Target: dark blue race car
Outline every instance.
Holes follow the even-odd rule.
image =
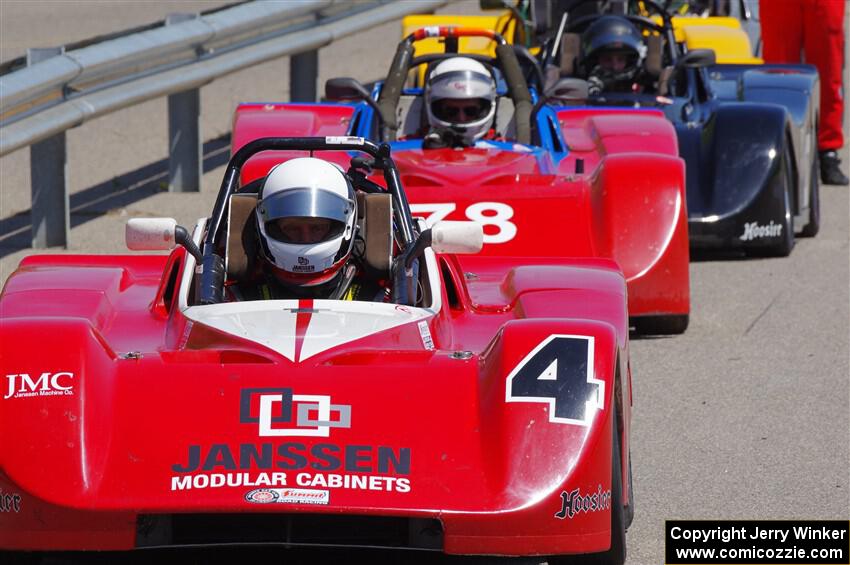
[[[819,228],[819,183],[817,149],[817,120],[819,109],[819,81],[816,69],[810,65],[767,65],[715,64],[714,51],[705,49],[690,50],[676,42],[671,16],[659,5],[647,0],[641,4],[658,13],[661,22],[638,15],[622,14],[617,16],[594,14],[567,21],[563,34],[556,34],[545,43],[542,58],[557,65],[561,76],[588,80],[590,93],[584,105],[620,106],[661,109],[677,131],[680,155],[687,163],[687,202],[691,249],[738,251],[757,256],[788,256],[797,236],[815,236]],[[582,59],[588,51],[588,36],[603,18],[627,21],[638,32],[642,49],[641,66],[631,89],[607,88]]]

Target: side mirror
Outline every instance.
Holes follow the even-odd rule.
[[[556,99],[570,102],[579,101],[583,101],[587,99],[589,95],[589,86],[587,81],[582,79],[572,77],[560,78],[551,88],[545,92],[545,99]]]
[[[371,96],[369,92],[362,83],[353,78],[347,77],[340,77],[328,79],[325,84],[325,96],[328,100],[335,101],[370,100]]]
[[[375,110],[376,114],[381,121],[383,121],[381,111],[377,103],[363,84],[353,78],[347,77],[336,78],[328,79],[325,84],[325,97],[331,101],[364,101]]]
[[[509,8],[510,7],[505,0],[479,0],[479,5],[480,9],[485,10],[492,10]]]
[[[475,222],[467,221],[438,221],[431,227],[431,247],[437,253],[474,254],[482,250],[483,244],[483,226]]]
[[[682,68],[701,68],[714,65],[716,64],[716,55],[714,49],[695,49],[686,53],[677,61],[676,66]]]
[[[128,221],[125,228],[125,242],[128,249],[141,251],[160,250],[171,250],[178,244],[184,247],[200,263],[202,259],[201,252],[186,229],[178,225],[174,218],[133,218]]]
[[[176,244],[175,231],[178,223],[172,218],[133,218],[127,222],[125,230],[125,240],[127,248],[131,250],[169,250],[174,248]]]

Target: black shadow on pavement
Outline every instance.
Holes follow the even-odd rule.
[[[70,195],[70,219],[71,229],[114,210],[122,208],[167,190],[168,174],[168,159],[163,159],[102,183]],[[31,210],[27,210],[0,220],[0,258],[21,250],[30,248],[32,236]],[[204,142],[202,171],[208,172],[227,163],[230,155],[230,134]]]

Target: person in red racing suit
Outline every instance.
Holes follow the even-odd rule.
[[[842,129],[843,106],[842,89],[842,74],[845,36],[844,28],[845,0],[759,0],[760,16],[763,45],[763,57],[767,63],[800,63],[802,50],[805,54],[805,62],[817,66],[821,83],[821,91],[818,143],[822,182],[827,184],[848,185],[850,181],[841,171],[838,151],[842,148],[844,140]]]

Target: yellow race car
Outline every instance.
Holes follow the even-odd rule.
[[[482,10],[502,10],[498,15],[412,15],[404,18],[402,24],[402,37],[422,27],[446,25],[492,29],[513,43],[527,47],[532,53],[536,53],[543,38],[555,30],[563,13],[556,9],[548,11],[538,8],[541,3],[530,0],[519,0],[512,5],[502,0],[479,0]],[[672,19],[676,41],[686,46],[689,51],[702,48],[709,48],[715,51],[717,64],[762,64],[763,60],[753,55],[754,51],[749,37],[742,27],[739,18],[727,16],[703,16],[686,11],[687,3],[683,3]],[[461,38],[459,52],[494,56],[492,44],[479,38]],[[416,55],[443,52],[436,37],[416,45]],[[650,15],[643,1],[626,2],[631,11],[641,15]],[[578,5],[570,14],[571,18],[581,17],[590,11],[587,6]],[[661,18],[654,16],[656,23],[661,24]]]

